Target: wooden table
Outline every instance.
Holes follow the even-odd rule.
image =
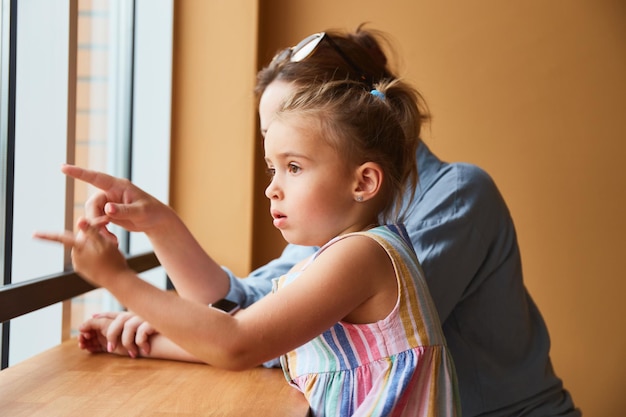
[[[258,368],[241,372],[224,371],[205,365],[161,360],[133,359],[105,354],[92,354],[79,350],[75,340],[70,340],[52,349],[0,372],[0,415],[14,417],[109,416],[116,417],[191,416],[290,416],[307,416],[308,404],[301,393],[288,385],[281,370]]]

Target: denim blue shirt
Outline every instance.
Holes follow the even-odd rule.
[[[543,318],[523,284],[521,260],[515,229],[506,204],[490,176],[480,168],[470,164],[441,162],[422,142],[417,151],[419,182],[414,199],[410,202],[404,222],[424,271],[426,280],[440,317],[449,348],[453,357],[458,376],[463,416],[509,416],[525,410],[527,416],[579,416],[568,393],[553,371],[549,356],[550,340]],[[271,292],[271,279],[286,273],[294,264],[315,252],[317,248],[287,245],[281,256],[255,271],[246,279],[237,278],[229,270],[230,292],[226,297],[247,306]]]

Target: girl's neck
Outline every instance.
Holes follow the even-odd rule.
[[[339,236],[350,233],[361,232],[366,231],[379,226],[378,222],[376,221],[372,221],[366,223],[360,224],[356,224],[353,226],[338,234],[337,236]]]

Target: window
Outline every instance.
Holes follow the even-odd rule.
[[[163,201],[168,200],[172,26],[173,0],[18,0],[2,0],[1,30],[0,150],[2,177],[0,204],[0,227],[5,237],[2,244],[4,284],[16,283],[59,272],[68,267],[68,256],[61,246],[32,240],[32,230],[59,230],[72,227],[92,189],[77,182],[74,188],[59,171],[60,164],[67,161],[83,166],[130,178],[141,187]],[[60,303],[11,320],[2,325],[2,367],[16,363],[56,344],[93,309],[100,311],[120,308],[106,290],[96,290],[70,302]],[[117,229],[124,252],[132,254],[150,250],[149,242],[140,234],[129,236]],[[165,287],[165,273],[161,269],[141,276],[158,286]],[[66,320],[71,310],[72,320]]]

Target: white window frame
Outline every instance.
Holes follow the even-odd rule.
[[[61,163],[72,160],[74,141],[71,84],[76,79],[72,65],[75,58],[75,42],[71,42],[70,15],[76,20],[76,0],[20,0],[18,13],[15,124],[16,142],[15,146],[14,195],[12,234],[11,282],[16,283],[59,272],[67,265],[67,254],[60,246],[39,242],[31,238],[33,230],[62,230],[68,226],[73,203],[72,189],[59,170]],[[131,67],[135,82],[129,106],[123,109],[122,119],[132,111],[133,118],[126,126],[132,133],[132,181],[164,202],[168,202],[169,192],[170,120],[173,11],[173,0],[134,0],[135,31],[134,63]],[[9,367],[61,342],[63,309],[62,302],[9,321]],[[149,243],[141,234],[130,238],[130,254],[151,249]],[[5,69],[3,67],[0,90],[1,123],[5,115]],[[150,271],[148,279],[157,286],[165,287],[165,273]],[[2,0],[2,29],[6,28],[8,0]],[[0,168],[6,173],[6,160],[0,159]],[[2,220],[0,227],[5,227],[5,213],[1,210]],[[3,138],[0,154],[7,149]],[[5,184],[0,184],[0,191],[5,192]],[[119,175],[117,169],[112,169],[112,174]],[[6,122],[1,129],[5,135]]]

